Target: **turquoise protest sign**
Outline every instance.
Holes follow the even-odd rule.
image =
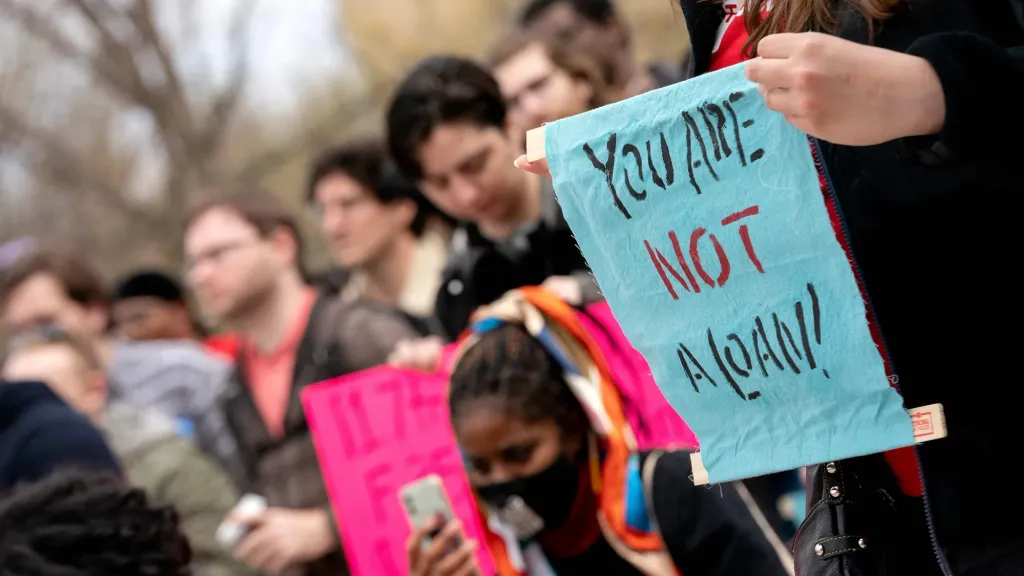
[[[562,210],[617,319],[634,346],[645,356],[662,391],[700,439],[703,464],[711,481],[720,482],[911,445],[915,442],[911,420],[886,375],[882,358],[873,342],[853,270],[832,228],[807,137],[766,107],[754,84],[746,80],[739,65],[596,110],[545,126],[545,150]]]

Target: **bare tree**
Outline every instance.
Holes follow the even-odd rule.
[[[470,56],[482,55],[501,35],[503,31],[514,25],[516,17],[526,0],[337,0],[341,33],[366,70],[375,76],[398,78],[415,62],[431,54],[448,53]],[[688,44],[685,23],[672,0],[614,0],[625,22],[634,31],[632,38],[636,57],[643,62],[658,58],[679,59]]]
[[[337,2],[340,37],[359,73],[345,77],[343,70],[306,94],[294,118],[269,118],[246,104],[251,68],[251,27],[261,0],[232,0],[223,38],[228,62],[219,82],[195,71],[196,64],[181,54],[196,42],[201,20],[198,0],[0,0],[0,240],[25,232],[46,235],[99,253],[93,258],[115,271],[155,256],[171,266],[180,260],[180,231],[188,207],[202,191],[223,183],[266,183],[297,194],[305,177],[304,156],[351,133],[379,130],[382,111],[398,78],[416,61],[431,53],[480,54],[510,23],[522,0],[346,0]],[[653,46],[663,56],[686,44],[684,28],[666,0],[619,0],[620,7],[636,27],[638,57],[649,58]],[[28,178],[7,179],[11,162]]]
[[[248,31],[256,1],[239,0],[231,21],[232,64],[228,80],[204,108],[191,97],[175,63],[170,47],[156,22],[152,0],[121,2],[98,0],[64,0],[49,7],[39,2],[4,0],[0,4],[0,15],[19,25],[24,33],[72,66],[76,66],[120,106],[144,112],[155,127],[160,148],[168,167],[157,206],[136,202],[73,150],[69,150],[63,137],[27,120],[24,112],[0,100],[0,122],[43,153],[45,166],[73,189],[156,230],[170,230],[180,223],[189,201],[189,191],[216,179],[213,159],[237,106],[248,74]]]

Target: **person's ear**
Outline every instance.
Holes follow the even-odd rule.
[[[298,266],[298,241],[292,231],[280,226],[270,234],[269,239],[273,248],[276,258],[284,265],[294,264]]]
[[[614,38],[617,45],[624,49],[628,47],[631,41],[629,29],[622,21],[619,16],[613,14],[604,25],[610,36]]]
[[[410,229],[418,213],[418,207],[415,201],[408,199],[402,199],[393,203],[391,207],[397,222],[405,229]]]
[[[103,304],[94,303],[86,306],[84,319],[85,323],[84,329],[87,330],[89,335],[100,335],[105,334],[112,329],[111,320],[111,313],[109,307]]]
[[[109,390],[105,372],[100,370],[88,370],[84,376],[85,384],[85,390],[82,396],[82,411],[92,418],[96,418],[104,413],[106,408],[109,396]]]
[[[584,102],[587,107],[585,111],[595,108],[600,104],[596,100],[596,91],[592,82],[585,78],[577,76],[572,78],[573,84],[573,89],[580,102]]]

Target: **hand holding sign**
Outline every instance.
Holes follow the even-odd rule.
[[[857,146],[873,145],[908,136],[936,134],[941,130],[945,117],[944,95],[938,76],[927,61],[918,57],[852,42],[820,33],[787,33],[768,36],[758,44],[759,58],[746,63],[746,77],[759,84],[768,108],[781,113],[797,128],[811,135],[833,143]]]
[[[450,425],[445,395],[446,376],[381,366],[315,385],[304,390],[303,403],[313,436],[328,493],[338,521],[348,562],[354,576],[402,576],[410,573],[404,544],[412,531],[399,497],[401,486],[434,473],[442,479],[453,510],[463,524],[467,540],[481,541],[482,534],[474,502]],[[493,563],[486,551],[478,550],[476,554],[477,565],[486,573],[493,573]]]

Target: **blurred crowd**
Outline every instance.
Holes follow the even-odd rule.
[[[7,342],[2,378],[26,383],[0,388],[0,492],[74,462],[120,471],[156,505],[175,508],[198,574],[346,574],[336,528],[299,398],[304,386],[386,362],[435,369],[441,348],[467,327],[471,312],[516,287],[544,284],[577,305],[601,297],[555,202],[550,183],[515,169],[512,161],[525,150],[524,132],[548,122],[683,79],[686,59],[643,65],[632,57],[630,31],[612,3],[535,0],[522,9],[517,26],[496,43],[484,62],[439,55],[420,64],[397,89],[385,132],[325,150],[309,164],[306,194],[337,267],[313,276],[305,270],[298,216],[268,190],[225,188],[193,210],[182,238],[187,259],[184,271],[137,270],[111,287],[101,282],[89,256],[50,245],[44,235],[8,243],[0,260],[0,315]],[[250,492],[263,495],[271,506],[237,547],[219,544],[214,533],[242,495]]]
[[[582,306],[603,298],[556,203],[551,181],[515,168],[529,129],[689,78],[694,66],[688,54],[668,62],[638,63],[631,52],[631,33],[611,0],[531,0],[482,61],[450,56],[431,56],[413,68],[395,90],[381,134],[325,150],[309,163],[305,194],[337,266],[315,275],[305,269],[299,220],[276,195],[267,190],[226,187],[192,210],[182,237],[184,270],[137,270],[110,287],[102,282],[87,255],[52,246],[44,234],[9,243],[0,252],[0,318],[6,342],[0,390],[0,494],[14,490],[0,509],[0,574],[176,574],[237,575],[336,576],[349,573],[329,500],[299,396],[311,384],[387,363],[429,371],[438,370],[442,349],[469,330],[475,310],[504,302],[511,290],[539,285],[561,305],[527,292],[520,296],[552,323],[562,322],[559,305]],[[484,487],[502,483],[498,471],[589,457],[588,445],[598,434],[565,384],[553,384],[567,368],[557,352],[523,324],[478,335],[452,374],[452,417],[463,451],[480,456],[466,461],[471,482]],[[728,486],[709,500],[706,491],[683,496],[654,489],[651,505],[665,550],[632,535],[618,543],[602,525],[609,546],[590,548],[577,565],[550,551],[573,544],[541,542],[554,574],[623,574],[646,561],[622,551],[666,552],[678,568],[686,558],[696,574],[792,574],[788,543],[802,520],[803,485],[795,471]],[[482,438],[515,434],[492,428],[480,401],[497,399],[529,428],[542,421],[559,422],[552,456],[545,455],[543,430],[519,454],[481,446]],[[245,535],[226,546],[216,532],[244,494],[265,497],[267,509],[245,521]],[[417,540],[410,550],[410,570],[417,576],[473,573],[465,566],[429,557]],[[662,455],[652,473],[666,475],[661,487],[689,485],[689,464]],[[570,515],[568,510],[539,514],[549,525]],[[553,473],[545,477],[552,491],[565,481]],[[104,470],[130,481],[115,483]]]

